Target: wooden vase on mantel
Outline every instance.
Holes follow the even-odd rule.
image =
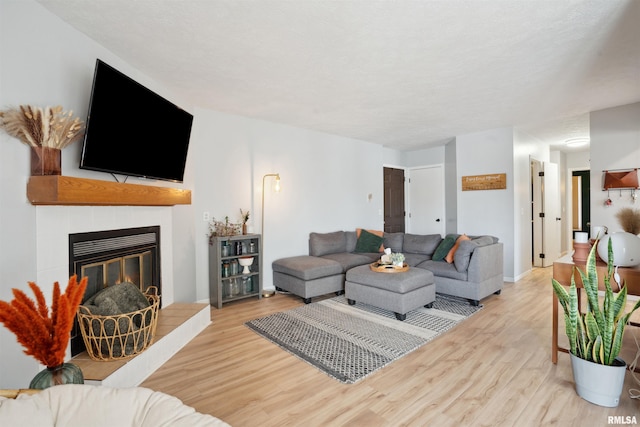
[[[247,235],[247,227],[246,223],[243,223],[242,226],[242,235]]]
[[[31,147],[31,176],[54,175],[61,175],[61,150],[59,149],[47,147]]]

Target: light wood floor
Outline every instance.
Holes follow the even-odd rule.
[[[630,387],[640,388],[628,371],[620,405],[616,408],[604,408],[589,403],[576,396],[568,354],[560,353],[558,365],[551,363],[551,268],[535,270],[517,283],[506,283],[501,295],[484,299],[484,309],[463,323],[419,349],[353,385],[342,384],[262,338],[244,326],[244,322],[273,312],[286,310],[302,304],[299,298],[281,294],[270,298],[246,300],[226,305],[220,310],[212,309],[212,324],[141,385],[171,394],[199,411],[211,414],[235,426],[477,426],[607,426],[610,416],[636,416],[640,424],[640,401],[629,398]],[[629,328],[621,356],[629,363],[635,355],[634,333],[640,338],[640,328]],[[561,329],[562,344],[567,341]]]

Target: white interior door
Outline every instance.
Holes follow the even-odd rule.
[[[543,235],[543,250],[545,255],[543,259],[543,267],[551,266],[561,255],[561,238],[562,230],[561,225],[560,194],[559,187],[560,187],[557,164],[544,162],[543,164],[544,178],[543,189],[544,210]]]
[[[533,265],[539,267],[550,267],[561,255],[561,243],[562,223],[560,205],[558,167],[555,163],[541,162],[532,162],[533,187]]]
[[[444,187],[444,174],[442,165],[438,165],[421,168],[409,169],[408,192],[408,232],[415,234],[437,234],[444,235],[445,231],[445,210]]]

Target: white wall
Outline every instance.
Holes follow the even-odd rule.
[[[202,220],[202,212],[208,212],[219,221],[228,216],[231,221],[237,221],[241,209],[250,211],[250,221],[255,232],[261,233],[261,200],[263,175],[270,173],[279,173],[281,178],[281,192],[275,194],[271,189],[275,180],[269,177],[266,181],[263,253],[263,284],[265,288],[273,288],[271,262],[278,258],[308,253],[308,237],[310,232],[329,232],[339,230],[354,230],[358,227],[383,229],[383,165],[386,161],[385,150],[379,145],[263,121],[198,109],[194,129],[193,155],[196,159],[196,180],[199,184],[194,198],[198,235],[196,241],[198,299],[208,299],[208,260],[207,223]]]
[[[620,191],[613,190],[609,192],[602,190],[604,170],[640,168],[640,103],[621,106],[592,112],[590,119],[591,149],[591,219],[593,225],[604,225],[609,228],[609,232],[623,231],[615,216],[620,208],[627,207],[638,208],[640,202],[632,203],[629,190],[622,191],[622,197]],[[607,207],[604,203],[609,195],[614,204]]]
[[[193,207],[89,207],[33,206],[26,200],[26,186],[30,169],[28,147],[0,131],[0,299],[6,301],[12,299],[11,288],[26,289],[27,281],[34,281],[40,285],[46,297],[50,298],[53,281],[65,283],[68,278],[68,233],[149,225],[161,225],[163,299],[167,304],[175,300],[192,302],[195,298],[194,223],[181,220]],[[1,0],[0,8],[0,108],[29,104],[42,106],[59,104],[84,119],[87,111],[96,57],[100,57],[148,87],[175,102],[181,104],[158,84],[69,26],[35,2],[28,0]],[[4,388],[24,388],[40,368],[34,358],[24,355],[13,334],[4,327],[0,327],[0,383]],[[111,175],[78,169],[81,144],[77,143],[62,151],[62,175],[89,177],[112,181]],[[192,174],[187,173],[184,185],[131,179],[127,182],[193,188]],[[174,277],[180,279],[174,293]],[[192,157],[190,153],[187,169],[191,169]]]
[[[465,233],[471,235],[487,234],[499,237],[504,245],[504,277],[511,281],[514,276],[514,201],[513,130],[509,128],[503,128],[457,136],[456,141],[457,150],[458,224],[458,233]],[[463,176],[488,174],[506,173],[507,179],[507,189],[501,190],[467,191],[461,191],[461,181]]]

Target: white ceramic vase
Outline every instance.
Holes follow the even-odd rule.
[[[608,242],[611,238],[613,254],[613,265],[621,267],[628,267],[638,265],[640,264],[640,238],[633,234],[626,232],[616,232],[605,236],[599,241],[597,249],[598,255],[604,262],[608,262]]]

